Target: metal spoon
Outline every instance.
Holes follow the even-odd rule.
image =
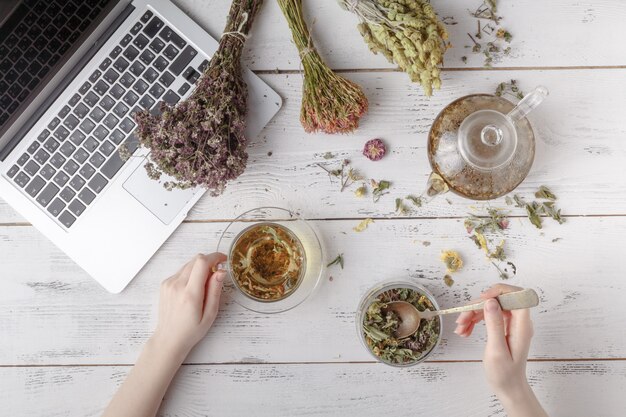
[[[466,311],[483,310],[486,300],[474,304],[442,310],[430,311],[432,310],[420,311],[412,304],[404,301],[394,301],[387,304],[383,310],[392,311],[398,315],[400,319],[400,323],[398,328],[395,333],[396,338],[401,339],[411,336],[418,330],[421,319],[429,319],[439,315],[457,313]],[[511,310],[528,308],[538,306],[539,300],[537,293],[532,289],[523,289],[523,290],[502,294],[496,297],[500,305],[503,310]]]

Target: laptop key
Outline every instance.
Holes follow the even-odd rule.
[[[129,62],[125,59],[122,57],[118,57],[113,66],[114,66],[115,69],[120,72],[124,72],[129,65]]]
[[[69,184],[73,189],[77,191],[81,190],[84,186],[86,182],[81,176],[77,175],[75,175],[72,179]]]
[[[24,167],[24,172],[25,172],[31,176],[33,176],[39,171],[40,167],[35,161],[31,160],[29,160]]]
[[[23,166],[30,158],[28,153],[25,153],[18,159],[17,163],[18,165]]]
[[[9,178],[13,178],[17,173],[19,170],[19,166],[15,165],[13,165],[9,170],[7,173],[7,175]]]
[[[110,134],[109,138],[111,141],[117,145],[121,143],[124,139],[127,136],[118,129],[116,129]]]
[[[79,93],[84,95],[85,94],[88,92],[91,87],[91,83],[87,81],[80,87],[79,92]]]
[[[30,177],[23,172],[21,172],[16,176],[14,181],[21,187],[24,188],[28,183],[30,179]]]
[[[158,73],[151,67],[149,67],[143,74],[143,78],[150,84],[154,82],[158,77]]]
[[[42,165],[49,159],[50,155],[50,154],[43,149],[39,149],[35,154],[33,157],[38,163]],[[25,154],[27,158],[28,158],[28,154]],[[19,161],[18,159],[18,163],[19,165]]]
[[[70,140],[74,145],[79,146],[85,139],[86,137],[87,136],[78,130],[73,132],[70,136]]]
[[[90,119],[97,123],[100,122],[105,115],[106,114],[103,110],[96,106],[89,115]]]
[[[159,78],[159,82],[166,86],[167,87],[169,87],[175,79],[175,78],[169,71],[165,71]]]
[[[112,61],[111,59],[107,57],[103,61],[100,65],[99,68],[100,70],[104,71],[111,65]]]
[[[177,104],[180,99],[180,96],[179,96],[171,90],[168,90],[163,98],[163,101],[173,106],[173,105]]]
[[[129,45],[123,53],[123,56],[128,59],[128,61],[133,62],[138,55],[139,55],[139,51],[132,45]]]
[[[158,100],[162,95],[165,91],[165,89],[157,82],[150,88],[149,92],[154,98]]]
[[[79,148],[74,154],[72,158],[80,164],[82,164],[89,156],[89,155],[85,149],[81,148]]]
[[[68,210],[71,212],[77,217],[78,217],[83,213],[86,208],[87,207],[78,200],[75,200],[69,205]]]
[[[110,58],[113,59],[117,58],[122,51],[122,49],[120,46],[116,46],[111,52],[109,55]]]
[[[130,91],[124,96],[123,100],[128,106],[132,106],[136,103],[139,98],[139,96],[132,91]]]
[[[99,125],[93,132],[92,134],[96,139],[100,141],[104,140],[109,133],[109,130],[104,127],[103,125]]]
[[[116,148],[111,142],[107,141],[104,141],[98,150],[106,156],[112,155],[111,154]]]
[[[76,148],[71,142],[67,141],[65,141],[61,146],[59,150],[65,157],[70,157],[75,150]]]
[[[59,146],[59,142],[58,142],[53,138],[49,138],[43,145],[45,149],[51,153],[55,152],[56,150]]]
[[[89,80],[93,83],[94,83],[98,80],[102,73],[100,70],[95,70],[89,78]]]
[[[42,142],[49,136],[50,132],[49,130],[45,129],[38,135],[37,141]]]
[[[119,77],[119,73],[114,70],[115,69],[110,68],[104,73],[103,78],[105,80],[111,85],[115,83],[115,82]]]
[[[34,198],[40,191],[44,186],[47,182],[42,178],[38,176],[37,176],[26,186],[25,190],[30,196]]]
[[[122,166],[125,164],[126,160],[120,156],[119,150],[117,150],[106,163],[102,166],[101,170],[102,174],[108,178],[108,179],[112,179]],[[135,152],[139,145],[137,140],[133,135],[121,146],[125,146],[131,156]]]
[[[154,60],[156,56],[150,51],[148,50],[144,50],[146,51],[143,51],[139,58],[144,64],[148,65]]]
[[[166,26],[165,29],[163,29],[159,35],[160,36],[164,39],[170,41],[175,45],[180,48],[183,48],[186,44],[186,42],[177,34],[170,28]]]
[[[154,37],[163,26],[164,24],[162,20],[157,17],[154,17],[146,26],[143,31],[147,36],[151,38]]]
[[[136,61],[130,66],[129,70],[131,73],[138,77],[142,74],[145,69],[145,67],[141,62],[137,61]]]
[[[190,89],[190,85],[188,83],[184,83],[178,90],[178,94],[182,96]]]
[[[149,42],[148,38],[141,34],[139,34],[133,41],[133,45],[134,45],[140,50],[144,49],[148,44]]]
[[[104,126],[105,126],[110,129],[116,128],[115,127],[119,121],[119,120],[116,116],[112,114],[108,114],[103,121]]]
[[[161,51],[165,46],[165,44],[160,38],[156,38],[150,43],[149,48],[157,54],[161,52]]]
[[[85,134],[89,134],[95,127],[95,125],[91,120],[87,118],[81,123],[80,128]]]
[[[155,100],[154,100],[147,94],[143,96],[139,103],[140,107],[147,110],[150,110],[155,103]]]
[[[168,45],[163,52],[163,54],[166,58],[170,60],[170,61],[174,59],[178,53],[179,52],[177,48],[172,45]]]
[[[87,94],[83,99],[86,104],[90,107],[94,107],[97,103],[99,100],[99,98],[94,92],[90,91]]]
[[[109,92],[116,100],[119,100],[123,95],[125,91],[125,89],[118,83],[116,83],[111,89]]]
[[[73,224],[75,222],[76,218],[66,210],[58,217],[59,221],[67,228],[70,228]]]
[[[168,64],[168,61],[162,56],[158,56],[156,60],[153,62],[153,66],[159,71],[163,71],[167,68]]]
[[[58,117],[62,119],[63,119],[69,114],[71,110],[69,106],[65,105],[58,114]]]
[[[171,65],[170,64],[169,70],[176,75],[179,75],[197,54],[197,52],[192,46],[187,46]]]
[[[41,170],[39,173],[41,176],[47,180],[50,180],[52,177],[56,172],[56,171],[50,164],[46,164]]]
[[[128,107],[123,104],[124,103],[119,102],[114,108],[112,112],[120,118],[121,118],[125,116],[129,109]]]
[[[83,103],[79,103],[74,109],[73,111],[76,116],[78,116],[79,119],[83,119],[88,113],[89,112],[89,108]]]
[[[98,168],[104,163],[105,159],[99,152],[95,152],[91,157],[89,160],[90,164],[97,168]]]
[[[56,117],[48,124],[48,129],[50,130],[54,130],[60,123],[60,119]]]
[[[47,210],[55,217],[56,217],[63,211],[66,206],[66,205],[60,198],[56,198],[49,206]]]
[[[205,60],[199,65],[198,70],[201,73],[203,73],[208,66],[209,62],[208,60]]]
[[[130,32],[132,35],[136,35],[143,27],[143,25],[139,22],[137,22],[130,31]]]
[[[98,95],[103,96],[107,91],[109,87],[109,85],[103,80],[99,80],[93,87],[93,89]]]
[[[63,156],[58,153],[55,153],[50,159],[50,164],[55,167],[55,168],[60,169],[63,164],[64,164],[66,160]]]
[[[39,143],[38,142],[34,142],[27,148],[27,152],[32,155],[39,147]]]
[[[59,195],[61,199],[62,199],[67,203],[69,203],[74,198],[76,194],[73,190],[68,187],[65,187],[61,192]]]
[[[36,199],[37,202],[45,208],[60,190],[55,184],[49,183],[38,195]]]
[[[144,13],[144,15],[140,18],[141,22],[146,23],[147,23],[150,18],[154,14],[149,10]],[[145,28],[144,31],[145,33]]]
[[[59,126],[55,132],[53,134],[54,137],[60,141],[64,141],[69,135],[70,132],[63,126]]]
[[[123,39],[120,41],[120,45],[123,47],[127,46],[132,40],[132,36],[130,35],[125,35]]]
[[[128,134],[129,133],[134,129],[135,125],[135,124],[130,118],[126,117],[121,121],[119,126],[121,130]]]
[[[73,130],[78,126],[79,122],[79,120],[73,115],[71,114],[63,121],[63,125],[67,127],[69,130]]]
[[[90,189],[92,190],[97,194],[101,192],[107,184],[108,180],[103,177],[100,173],[97,173],[89,182],[88,184]]]
[[[65,172],[61,171],[54,177],[53,181],[56,184],[60,187],[62,187],[69,181],[69,177]]]
[[[66,172],[70,175],[72,175],[78,170],[79,166],[76,162],[72,160],[68,160],[66,164],[65,164],[63,168],[65,172]]]
[[[97,140],[90,136],[84,143],[83,146],[85,149],[91,153],[97,148],[98,144],[99,144]]]
[[[131,87],[135,80],[134,76],[127,72],[123,75],[122,76],[120,80],[120,84],[128,89],[131,88]]]
[[[84,188],[78,195],[79,199],[83,202],[88,205],[89,204],[95,199],[95,195],[92,191],[87,188]]]
[[[80,94],[77,93],[72,96],[72,97],[69,101],[69,105],[72,107],[76,105],[80,100]]]
[[[105,111],[110,111],[110,109],[114,106],[115,102],[109,95],[105,95],[107,96],[103,97],[99,104]]]
[[[81,168],[79,172],[82,177],[88,179],[92,177],[95,172],[95,170],[91,165],[87,163]]]

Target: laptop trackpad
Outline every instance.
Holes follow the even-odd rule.
[[[205,191],[200,188],[187,189],[185,190],[176,189],[169,191],[163,187],[163,183],[168,181],[171,177],[163,174],[158,182],[149,178],[145,169],[144,164],[140,164],[123,184],[123,188],[139,201],[142,205],[166,225],[171,223],[172,221],[197,193]]]

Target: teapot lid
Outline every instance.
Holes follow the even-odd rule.
[[[504,98],[486,94],[478,94],[463,97],[454,101],[441,111],[433,123],[429,135],[428,155],[433,171],[442,177],[453,191],[468,198],[483,200],[496,198],[511,191],[521,183],[530,170],[534,157],[535,140],[530,124],[526,118],[521,118],[515,124],[507,115],[515,106]]]

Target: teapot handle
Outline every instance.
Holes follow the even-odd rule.
[[[548,96],[549,92],[547,88],[543,86],[538,86],[530,93],[525,96],[507,115],[511,120],[514,125],[516,123],[523,118],[534,109]]]

